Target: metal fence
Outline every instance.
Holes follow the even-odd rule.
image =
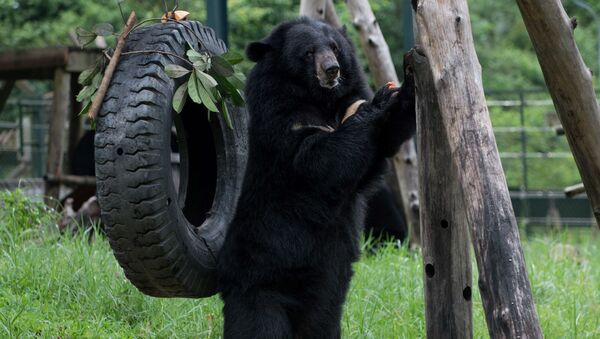
[[[487,91],[486,96],[492,122],[502,162],[516,215],[522,224],[567,225],[573,226],[590,225],[594,223],[589,203],[585,195],[567,199],[562,192],[563,188],[581,181],[565,136],[556,134],[560,124],[549,94],[544,90],[524,90],[522,91]],[[45,172],[45,162],[47,139],[47,124],[51,102],[46,100],[9,101],[4,111],[0,113],[0,179],[7,178],[42,177]],[[8,121],[4,121],[6,116],[13,117]]]
[[[523,225],[532,224],[582,226],[591,225],[595,223],[589,203],[585,195],[567,199],[562,191],[565,187],[581,182],[576,165],[565,136],[557,133],[560,123],[549,94],[544,90],[525,90],[521,91],[489,91],[486,96],[493,127],[516,216]]]
[[[48,119],[52,101],[46,100],[20,100],[8,102],[3,112],[0,112],[0,179],[30,177],[42,177],[45,172],[45,163],[48,127]]]

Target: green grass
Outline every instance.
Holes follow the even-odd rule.
[[[221,301],[216,297],[196,300],[151,298],[141,294],[128,282],[114,258],[105,239],[97,235],[90,242],[89,235],[59,236],[52,225],[56,217],[40,205],[28,201],[18,194],[0,193],[0,267],[0,337],[103,337],[126,338],[148,337],[219,338],[222,333]],[[547,338],[600,338],[600,250],[598,232],[538,235],[524,242],[524,249],[541,324]],[[382,247],[375,255],[365,256],[355,266],[356,272],[346,306],[342,325],[344,338],[423,338],[425,324],[423,306],[421,260],[420,253],[389,246]],[[475,289],[473,298],[474,334],[476,338],[488,337],[479,295]],[[563,243],[576,246],[578,254],[568,252],[558,259],[550,254],[564,248]]]

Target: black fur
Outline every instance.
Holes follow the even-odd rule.
[[[249,158],[244,184],[235,215],[218,258],[219,285],[224,302],[225,338],[339,338],[342,308],[352,275],[351,263],[359,258],[359,234],[364,217],[365,195],[383,167],[385,157],[393,155],[402,141],[410,137],[414,130],[414,91],[410,81],[401,89],[380,88],[371,102],[362,104],[356,113],[342,124],[341,120],[347,107],[357,99],[368,97],[368,89],[350,42],[342,33],[319,21],[303,18],[279,25],[266,39],[248,45],[247,56],[257,62],[247,80],[246,91],[247,108],[250,115],[249,144]],[[311,52],[318,53],[322,50],[335,51],[341,72],[341,84],[331,90],[320,86]],[[331,126],[331,131],[311,126]]]
[[[397,201],[389,187],[381,184],[381,188],[376,191],[368,200],[365,222],[365,235],[372,237],[374,244],[378,245],[383,241],[388,241],[392,240],[397,241],[404,242],[407,236],[408,230],[404,211]]]

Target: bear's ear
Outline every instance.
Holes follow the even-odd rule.
[[[343,25],[342,26],[338,28],[338,31],[345,37],[347,37],[347,27],[345,24]]]
[[[252,42],[247,46],[246,50],[246,54],[249,60],[256,62],[260,61],[264,57],[266,53],[270,51],[272,47],[269,43],[267,39],[262,39],[264,40]]]

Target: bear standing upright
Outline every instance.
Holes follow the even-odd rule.
[[[247,108],[250,115],[249,140],[249,159],[237,210],[218,257],[218,276],[224,307],[224,338],[339,338],[342,309],[352,274],[351,264],[359,258],[359,236],[364,216],[366,195],[383,170],[385,158],[394,155],[401,143],[412,135],[415,129],[414,88],[412,80],[409,76],[401,88],[386,85],[378,91],[371,102],[357,101],[368,97],[369,91],[352,46],[345,33],[322,22],[307,18],[301,18],[278,25],[267,38],[247,45],[247,57],[256,63],[247,80],[246,89]]]

